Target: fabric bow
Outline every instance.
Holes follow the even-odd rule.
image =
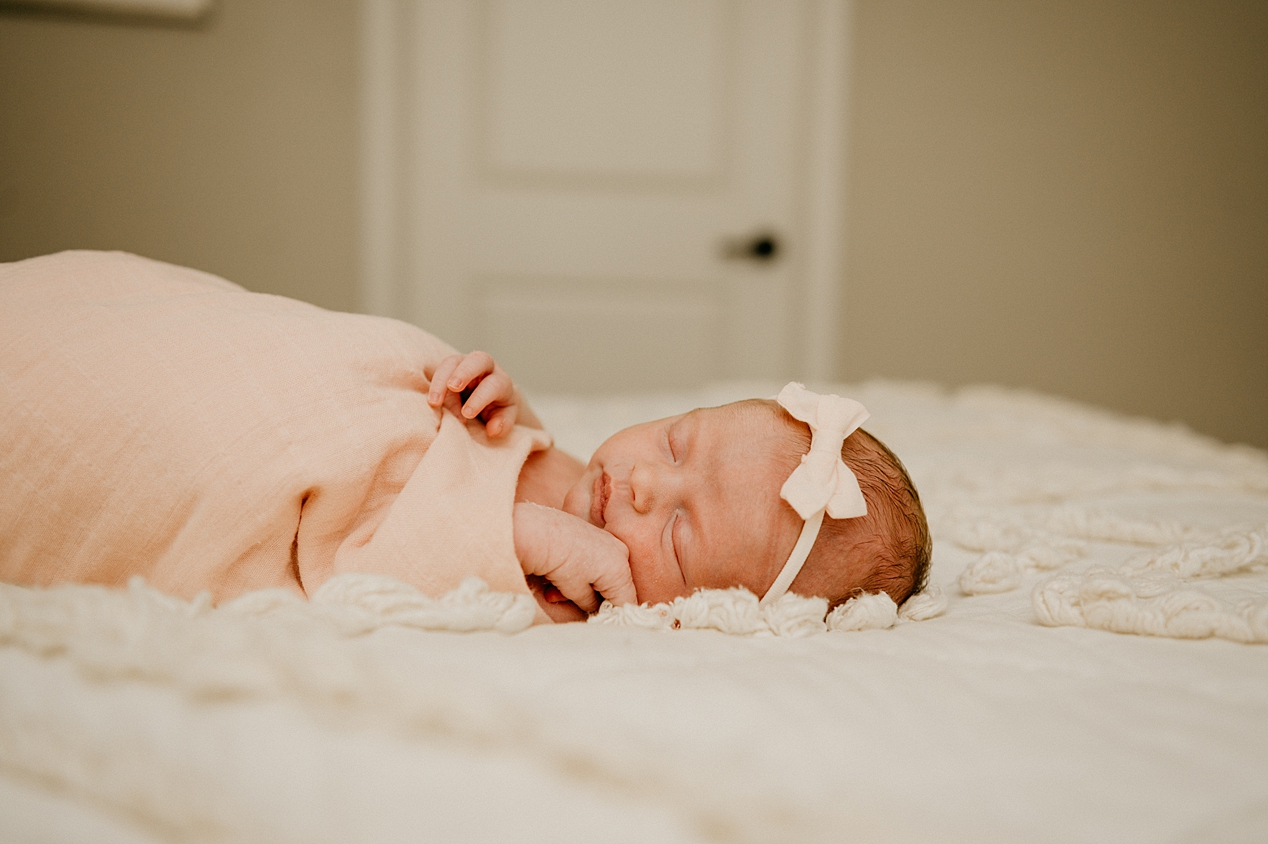
[[[810,449],[781,488],[781,495],[805,521],[824,509],[834,519],[852,518],[867,515],[867,506],[856,476],[840,457],[844,440],[871,416],[860,402],[834,395],[819,395],[792,381],[782,389],[776,401],[795,418],[809,425],[812,437]]]

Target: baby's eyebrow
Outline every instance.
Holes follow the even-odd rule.
[[[698,412],[694,410],[682,416],[675,425],[680,424],[684,426],[684,430],[679,434],[682,438],[684,448],[688,448],[694,444],[695,437],[698,433],[699,427],[698,423],[699,419]]]
[[[689,414],[683,414],[670,423],[667,428],[667,437],[671,442],[671,449],[673,449],[677,460],[681,461],[686,451],[688,444],[681,427],[686,421]]]

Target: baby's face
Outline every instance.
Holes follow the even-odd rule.
[[[777,459],[778,421],[752,405],[727,405],[647,423],[620,431],[602,444],[591,459],[581,480],[565,495],[564,510],[612,533],[628,547],[633,580],[640,602],[667,601],[700,588],[746,587],[760,596],[771,585],[794,544],[802,522],[778,494],[795,462]]]

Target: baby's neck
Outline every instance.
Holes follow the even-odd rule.
[[[552,448],[530,454],[519,473],[515,502],[530,502],[562,510],[564,498],[569,489],[581,478],[585,468],[581,462],[556,448]]]

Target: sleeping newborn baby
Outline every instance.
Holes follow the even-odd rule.
[[[387,575],[439,597],[474,575],[496,591],[534,594],[542,621],[584,618],[606,598],[614,603],[667,601],[702,587],[745,587],[770,602],[789,590],[838,603],[861,591],[885,591],[899,604],[920,587],[929,562],[929,539],[918,497],[899,461],[859,427],[867,413],[858,403],[789,386],[778,398],[707,408],[623,430],[604,442],[585,466],[555,448],[503,369],[484,353],[462,354],[423,330],[395,320],[329,311],[281,297],[252,293],[209,274],[120,253],[68,252],[0,266],[0,573],[0,579],[29,586],[71,581],[120,586],[135,576],[185,599],[207,590],[216,602],[269,587],[309,596],[340,573]]]
[[[898,605],[923,586],[932,547],[918,495],[900,460],[882,443],[858,427],[869,416],[859,403],[835,396],[819,396],[792,383],[774,400],[750,400],[653,421],[622,430],[602,443],[586,467],[555,449],[530,456],[521,472],[514,515],[515,550],[554,620],[577,619],[597,609],[600,596],[620,598],[627,566],[639,602],[663,602],[703,588],[745,587],[768,602],[787,592],[827,598],[832,607],[862,592],[886,592]],[[515,422],[538,426],[509,377],[486,353],[447,357],[433,376],[428,401],[435,406],[448,403],[465,417],[485,419],[490,437],[510,431]]]

